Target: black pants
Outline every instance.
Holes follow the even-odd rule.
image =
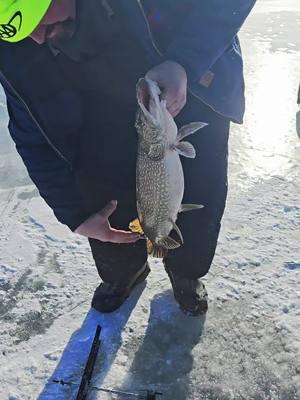
[[[184,238],[184,245],[177,249],[169,252],[165,261],[169,269],[182,276],[191,277],[202,277],[208,272],[214,256],[220,227],[220,223],[224,210],[227,192],[227,158],[228,152],[229,120],[221,116],[202,103],[193,98],[189,98],[187,104],[176,120],[179,127],[193,121],[203,121],[209,123],[207,127],[187,138],[195,147],[197,154],[196,159],[189,159],[181,157],[185,178],[185,191],[183,203],[190,203],[203,204],[205,208],[180,214],[177,221]],[[116,228],[128,229],[128,223],[137,216],[135,189],[135,166],[136,148],[136,142],[132,142],[131,149],[126,150],[124,139],[128,136],[129,143],[136,134],[133,127],[134,119],[133,109],[128,121],[133,120],[128,124],[124,124],[122,118],[115,118],[116,110],[114,106],[114,114],[105,125],[107,129],[114,125],[110,135],[114,135],[117,129],[122,129],[122,141],[125,154],[116,157],[112,149],[111,136],[107,135],[108,145],[108,153],[102,162],[101,169],[101,176],[106,175],[110,177],[100,183],[97,174],[85,173],[80,179],[90,212],[98,212],[110,199],[117,199],[119,204],[117,209],[110,219],[111,225]],[[110,282],[119,281],[133,274],[145,263],[147,256],[145,241],[141,240],[134,244],[122,244],[104,243],[90,238],[91,248],[99,274],[103,281]],[[84,154],[92,154],[93,149],[84,149]],[[108,111],[105,115],[110,118]],[[131,111],[127,111],[127,118]]]

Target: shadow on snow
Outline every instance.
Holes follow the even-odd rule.
[[[73,333],[63,353],[58,365],[39,396],[37,400],[69,400],[75,398],[78,391],[79,386],[64,386],[51,382],[55,379],[63,380],[69,382],[80,383],[87,359],[89,354],[96,330],[98,324],[102,327],[101,338],[101,342],[98,359],[94,372],[94,377],[101,372],[103,379],[109,371],[118,350],[121,345],[121,333],[146,285],[142,285],[135,289],[134,293],[128,301],[118,311],[111,314],[102,314],[92,309],[88,313],[81,327]]]

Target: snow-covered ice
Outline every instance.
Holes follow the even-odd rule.
[[[110,315],[102,315],[90,309],[90,300],[98,279],[87,242],[57,223],[31,183],[8,137],[4,96],[0,100],[0,377],[0,398],[4,400],[68,400],[74,398],[76,387],[62,387],[50,382],[54,378],[79,382],[97,324],[103,327],[100,355],[95,370],[94,385],[131,391],[150,388],[162,391],[167,400],[227,400],[231,399],[264,400],[300,400],[300,142],[295,130],[296,96],[300,74],[300,26],[300,8],[297,0],[261,0],[248,20],[241,35],[244,50],[247,90],[247,113],[244,126],[233,126],[230,145],[230,191],[217,252],[211,271],[205,279],[210,297],[209,311],[206,318],[194,319],[183,316],[175,304],[168,280],[159,261],[151,260],[152,272],[146,285],[137,288],[132,298],[117,312]],[[109,395],[92,392],[88,399],[110,399]]]

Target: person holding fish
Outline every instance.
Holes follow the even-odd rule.
[[[200,278],[209,272],[215,251],[227,194],[227,159],[230,122],[242,123],[244,111],[244,86],[241,54],[237,33],[254,5],[256,0],[38,0],[3,0],[0,5],[0,80],[7,97],[10,133],[33,181],[59,221],[75,232],[88,238],[101,281],[94,294],[91,305],[100,312],[112,312],[121,306],[137,284],[144,281],[150,272],[147,247],[153,255],[161,257],[173,288],[175,298],[184,314],[198,316],[207,311],[207,292]]]

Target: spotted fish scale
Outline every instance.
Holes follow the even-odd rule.
[[[166,102],[159,99],[160,89],[155,82],[142,78],[137,85],[137,98],[139,106],[135,125],[138,133],[138,144],[136,174],[137,200],[137,206],[139,222],[145,235],[151,243],[151,255],[162,257],[166,255],[167,250],[179,247],[180,243],[169,236],[172,230],[176,230],[182,245],[183,241],[182,235],[176,224],[177,217],[179,212],[202,208],[200,205],[181,205],[184,192],[184,175],[179,155],[195,158],[195,150],[190,143],[180,141],[185,137],[197,131],[207,124],[199,122],[192,123],[178,130],[174,120],[166,108]]]

